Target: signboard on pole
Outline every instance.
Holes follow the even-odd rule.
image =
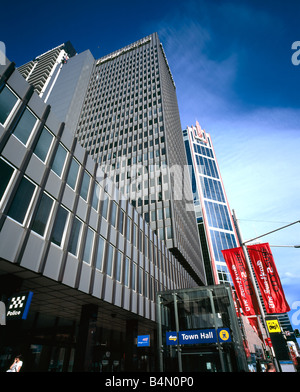
[[[218,330],[212,329],[208,329],[192,330],[184,331],[174,332],[166,332],[166,344],[169,345],[178,345],[176,344],[185,345],[195,344],[212,343],[217,343],[218,341],[221,343],[228,343],[232,341],[230,332],[229,328],[218,328]]]
[[[246,262],[242,247],[237,248],[222,250],[223,255],[232,278],[235,290],[241,307],[246,317],[247,316],[252,316],[260,314],[258,305],[254,289]]]
[[[270,247],[268,243],[262,243],[264,244],[251,245],[247,247],[252,264],[260,290],[266,309],[267,314],[281,313],[285,313],[291,310],[285,298],[284,292],[281,283],[273,257]]]

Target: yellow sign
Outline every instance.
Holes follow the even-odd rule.
[[[223,329],[219,332],[219,336],[222,341],[226,341],[228,340],[230,336],[228,331],[224,329]]]
[[[277,320],[266,320],[266,321],[268,328],[269,332],[272,333],[276,333],[281,332],[281,329],[279,324]]]

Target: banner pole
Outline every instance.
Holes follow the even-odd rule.
[[[252,282],[257,300],[259,308],[261,314],[261,318],[263,326],[264,327],[267,338],[270,338],[269,332],[267,326],[265,319],[265,313],[262,304],[258,289],[256,283],[256,282],[252,269],[251,262],[248,255],[247,250],[245,243],[250,241],[243,242],[239,225],[238,221],[236,217],[235,210],[232,210],[233,214],[233,218],[236,225],[236,228],[241,246],[242,247],[248,269],[250,274],[250,278]],[[274,363],[277,371],[279,372],[280,370],[275,357],[273,350],[271,350],[271,351],[273,355]],[[264,340],[263,343],[266,352],[266,344]],[[260,327],[260,323],[258,323],[259,329]],[[262,335],[263,337],[263,334],[261,330]]]

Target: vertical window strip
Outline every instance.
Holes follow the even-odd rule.
[[[82,230],[82,221],[75,217],[73,223],[69,241],[68,250],[70,253],[76,256],[78,255],[79,248]]]
[[[18,97],[6,86],[4,86],[4,87],[0,92],[0,122],[3,126],[10,116],[18,101]]]
[[[32,203],[34,192],[35,194],[36,187],[30,180],[25,177],[24,176],[21,180],[15,195],[11,204],[8,211],[8,216],[21,224],[23,224],[28,213],[29,213],[30,207]]]
[[[49,196],[45,193],[43,193],[37,209],[35,217],[33,218],[32,229],[33,231],[42,236],[44,236],[45,235],[47,226],[50,219],[54,204],[54,200]]]

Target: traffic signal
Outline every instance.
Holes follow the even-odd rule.
[[[300,336],[300,334],[299,329],[294,329],[294,333],[296,338],[299,338]]]

